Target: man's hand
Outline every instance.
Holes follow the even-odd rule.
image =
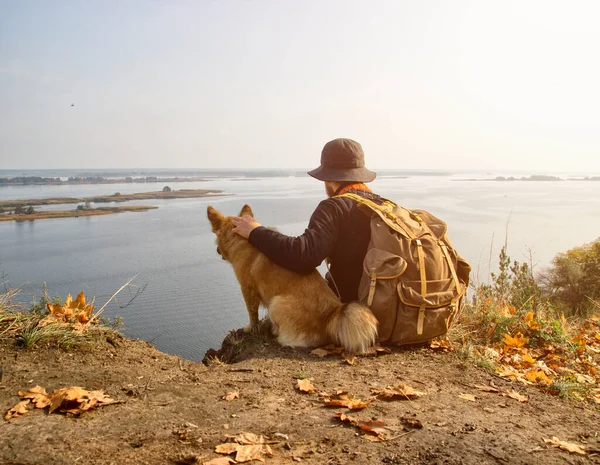
[[[232,223],[234,226],[233,231],[243,237],[247,239],[253,230],[261,225],[250,216],[244,216],[240,217],[232,217]]]

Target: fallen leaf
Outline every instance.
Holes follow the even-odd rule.
[[[319,347],[318,349],[312,350],[311,349],[310,353],[317,356],[318,357],[326,357],[329,355],[329,351]]]
[[[217,445],[215,449],[215,452],[220,454],[224,454],[228,455],[237,452],[238,448],[240,445],[236,443],[222,443],[224,444]]]
[[[231,465],[229,464],[235,463],[235,461],[229,457],[219,457],[211,460],[207,462],[203,462],[203,465]]]
[[[420,429],[424,428],[422,423],[419,419],[402,417],[400,420],[406,426],[416,429]]]
[[[504,334],[503,339],[504,344],[509,347],[524,347],[528,342],[528,338],[524,336],[520,332],[515,335],[516,336],[512,336],[509,334]]]
[[[46,391],[42,386],[36,385],[36,386],[27,391],[18,391],[18,395],[23,398],[27,399],[31,399],[36,408],[44,408],[50,404],[50,400]]]
[[[569,443],[564,441],[559,440],[557,437],[554,436],[550,439],[544,439],[544,443],[549,443],[552,447],[556,447],[567,451],[571,453],[576,453],[582,455],[587,455],[587,453],[584,448],[585,447],[573,443]]]
[[[376,436],[380,440],[389,440],[391,432],[385,426],[385,422],[380,420],[360,420],[343,413],[339,413],[335,416],[344,423],[347,423],[358,428],[362,432]],[[365,436],[366,440],[370,438]]]
[[[5,420],[9,420],[9,419],[18,417],[18,416],[26,414],[29,410],[25,407],[30,403],[29,399],[22,401],[18,403],[9,410],[5,416]]]
[[[263,456],[263,445],[238,445],[237,454],[236,452],[235,461],[241,463],[250,461],[255,460],[263,461],[262,454]]]
[[[540,369],[533,369],[525,373],[525,377],[529,382],[547,385],[551,384],[551,379]]]
[[[528,402],[528,397],[520,394],[517,392],[513,390],[509,390],[501,393],[502,396],[509,397],[523,403]]]
[[[464,394],[460,394],[458,397],[465,400],[474,402],[476,401],[476,397],[475,396],[471,394],[467,394],[463,393]]]
[[[357,357],[356,356],[352,356],[352,357],[345,358],[344,360],[347,364],[352,366],[355,365],[356,361],[357,361]]]
[[[395,400],[410,400],[418,398],[423,396],[427,393],[418,391],[411,387],[404,384],[400,384],[394,388],[389,386],[382,390],[371,388],[371,390],[379,399],[384,400],[390,401]]]
[[[86,303],[84,292],[80,292],[74,301],[69,293],[64,304],[52,304],[48,303],[47,307],[50,312],[49,318],[47,317],[40,322],[41,326],[54,321],[60,321],[70,323],[78,322],[82,324],[90,323],[92,313],[95,307]]]
[[[323,348],[319,348],[315,349],[310,352],[311,354],[322,358],[323,357],[327,356],[331,353],[329,351]]]
[[[316,390],[315,388],[309,379],[298,379],[297,382],[297,389],[302,392],[306,392],[308,393],[313,392]]]
[[[223,399],[227,401],[231,401],[235,399],[239,399],[240,397],[240,392],[238,391],[230,391],[232,392],[228,392],[224,397],[223,395]]]

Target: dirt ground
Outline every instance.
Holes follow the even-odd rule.
[[[214,448],[242,432],[263,435],[273,454],[263,456],[265,463],[348,464],[557,464],[600,463],[600,410],[575,401],[568,402],[519,383],[506,380],[462,362],[455,352],[438,351],[427,348],[395,349],[392,353],[358,358],[352,366],[339,354],[318,358],[308,350],[283,349],[270,339],[243,336],[240,331],[230,337],[224,351],[208,354],[237,362],[204,365],[159,352],[148,343],[129,340],[110,332],[102,332],[94,344],[69,350],[45,347],[29,350],[17,348],[13,339],[0,339],[0,365],[3,369],[0,393],[2,416],[19,401],[18,391],[40,384],[48,391],[72,385],[101,390],[120,403],[88,411],[77,417],[36,409],[0,425],[0,464],[141,464],[204,463],[222,456]],[[345,408],[323,407],[318,392],[345,391],[367,402],[374,390],[403,383],[426,394],[413,400],[374,400],[367,408],[351,412]],[[340,420],[338,411],[357,419],[384,421],[387,440],[372,442],[376,437]],[[585,456],[563,450],[543,441],[553,437],[585,447]],[[527,403],[480,389],[474,385],[494,386],[502,391],[514,390],[528,398]],[[305,393],[297,389],[298,378],[309,378],[317,392]],[[225,400],[228,393],[239,392],[239,399]],[[476,396],[470,400],[461,394]]]

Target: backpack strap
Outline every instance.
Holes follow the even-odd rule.
[[[335,197],[346,197],[355,201],[360,205],[364,205],[376,213],[386,224],[398,232],[398,228],[415,243],[418,257],[421,286],[421,294],[424,300],[426,300],[427,294],[427,284],[425,262],[425,257],[422,243],[414,234],[410,229],[405,226],[398,216],[393,213],[393,209],[398,205],[388,199],[384,199],[382,206],[355,193],[348,192]],[[425,304],[422,303],[419,310],[417,325],[417,334],[421,335],[423,331],[425,312]],[[422,225],[426,225],[419,216],[414,214],[407,209],[411,215]],[[372,278],[372,289],[374,292],[373,282]]]

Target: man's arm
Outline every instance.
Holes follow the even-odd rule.
[[[321,202],[311,217],[308,227],[302,235],[295,237],[286,235],[259,225],[252,224],[248,218],[244,223],[248,223],[248,228],[243,225],[239,226],[234,222],[237,228],[250,230],[248,239],[250,243],[275,263],[292,271],[300,273],[308,273],[320,265],[323,260],[331,254],[337,239],[341,222],[340,219],[343,212],[338,202],[332,199],[328,199]]]

